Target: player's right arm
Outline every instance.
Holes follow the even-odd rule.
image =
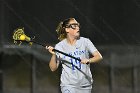
[[[55,52],[52,50],[55,49],[51,46],[45,48],[48,49],[48,50],[52,55],[51,59],[49,63],[49,68],[50,66],[51,71],[53,71],[57,70],[59,63],[58,61],[57,63],[57,60]]]

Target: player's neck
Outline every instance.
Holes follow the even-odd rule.
[[[67,40],[68,44],[72,45],[76,45],[75,44],[77,40],[78,39],[72,38],[67,38]]]

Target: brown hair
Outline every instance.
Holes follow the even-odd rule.
[[[56,31],[58,35],[58,39],[61,41],[67,37],[67,33],[66,33],[65,29],[68,25],[71,20],[75,20],[75,18],[69,18],[67,19],[66,19],[58,24],[57,29],[56,27]]]

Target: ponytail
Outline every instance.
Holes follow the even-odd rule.
[[[63,26],[63,22],[60,22],[57,27],[56,30],[56,31],[58,35],[58,39],[61,41],[66,38],[65,26],[64,28]]]

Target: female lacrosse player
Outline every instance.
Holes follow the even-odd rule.
[[[52,55],[49,65],[51,70],[54,71],[57,69],[60,63],[62,64],[61,85],[60,83],[62,93],[91,93],[92,85],[93,81],[92,76],[90,69],[90,63],[92,63],[99,62],[102,58],[101,54],[99,52],[93,44],[88,38],[80,37],[80,24],[73,18],[67,18],[69,19],[65,19],[62,23],[61,21],[58,26],[56,31],[57,31],[59,37],[57,38],[61,41],[57,44],[56,43],[55,49],[56,49],[68,54],[80,59],[81,59],[81,63],[77,60],[59,53],[52,51],[54,49],[52,46],[46,47]],[[90,58],[89,54],[93,56]]]

